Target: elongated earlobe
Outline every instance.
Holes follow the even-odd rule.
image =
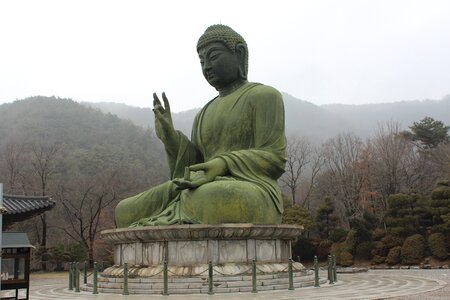
[[[239,64],[239,75],[241,79],[247,79],[247,51],[246,47],[242,44],[241,43],[236,45],[236,54],[238,58]]]

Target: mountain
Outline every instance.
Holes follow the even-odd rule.
[[[376,104],[353,105],[333,104],[320,106],[326,111],[347,121],[347,126],[358,135],[363,137],[367,137],[372,135],[377,131],[378,125],[390,121],[396,121],[400,122],[403,128],[407,129],[407,127],[427,116],[443,122],[450,125],[450,95],[449,95],[440,100],[404,101],[400,102]]]
[[[314,140],[321,141],[334,136],[341,132],[351,131],[363,138],[368,138],[376,132],[379,125],[389,121],[399,121],[404,129],[427,116],[442,121],[446,124],[450,124],[450,95],[440,100],[408,101],[390,103],[355,105],[333,104],[319,106],[303,100],[298,99],[286,93],[282,93],[285,105],[286,129],[286,135],[307,136]],[[148,128],[152,128],[154,122],[153,113],[150,108],[139,108],[122,104],[102,102],[104,103],[83,103],[83,104],[131,121],[136,124]],[[199,109],[194,109],[173,114],[174,126],[189,136],[193,120]]]
[[[83,166],[87,171],[105,166],[118,165],[130,166],[135,174],[142,174],[142,180],[148,182],[152,181],[156,178],[167,177],[165,165],[165,155],[161,143],[154,135],[152,130],[145,129],[110,113],[104,113],[97,109],[93,109],[69,99],[37,96],[0,105],[0,157],[6,147],[12,144],[45,147],[57,144],[63,151],[63,163],[67,166],[79,165],[83,161],[90,162]],[[130,108],[132,112],[136,108]]]
[[[148,129],[154,127],[154,115],[151,108],[140,108],[119,103],[107,102],[100,102],[96,103],[86,102],[82,102],[83,105],[93,108],[105,113],[109,113],[117,116],[122,119],[130,121],[137,125]],[[173,113],[173,118],[174,126],[190,137],[191,127],[196,114],[201,109],[197,108],[177,113]]]

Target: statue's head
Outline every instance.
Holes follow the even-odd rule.
[[[209,83],[217,89],[225,88],[229,84],[235,81],[247,79],[248,63],[248,49],[244,38],[228,26],[219,24],[208,27],[203,35],[199,39],[197,46],[197,50],[200,58],[203,74]]]

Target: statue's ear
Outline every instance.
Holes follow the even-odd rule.
[[[246,64],[247,50],[243,43],[238,43],[236,46],[236,52],[235,52],[238,58],[240,68],[240,75],[242,79],[247,79],[247,73],[245,69]]]
[[[242,64],[246,63],[245,62],[246,53],[246,49],[244,45],[245,44],[239,43],[236,46],[236,52],[238,56],[239,62]]]

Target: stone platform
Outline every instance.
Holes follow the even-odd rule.
[[[265,289],[284,289],[287,282],[288,261],[291,256],[291,242],[299,236],[303,230],[302,226],[289,225],[222,224],[212,225],[196,224],[189,225],[153,226],[107,230],[102,232],[103,238],[114,244],[114,259],[115,265],[104,270],[99,281],[99,287],[108,292],[120,291],[123,282],[124,264],[128,264],[130,289],[134,287],[137,293],[153,293],[155,289],[160,291],[159,287],[162,283],[164,260],[168,266],[168,275],[172,283],[173,289],[190,290],[197,293],[202,292],[205,288],[208,272],[208,262],[213,264],[213,274],[218,292],[243,291],[251,287],[252,262],[256,261],[256,272],[258,277],[265,276]],[[302,264],[293,262],[294,285],[304,286],[313,284],[312,273],[306,271]]]

